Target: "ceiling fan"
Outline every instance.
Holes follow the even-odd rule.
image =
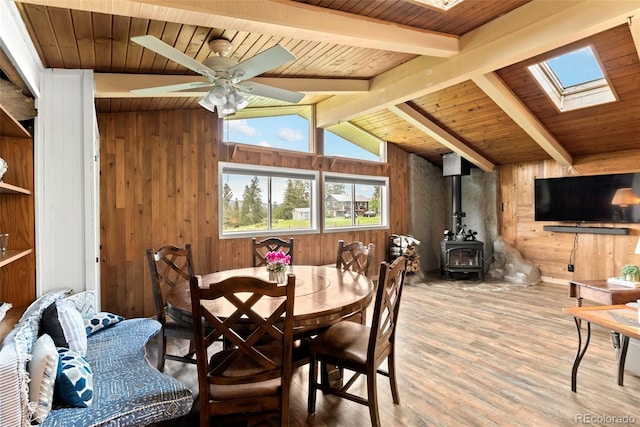
[[[228,57],[233,48],[231,42],[225,39],[214,39],[208,42],[209,47],[215,55],[206,59],[201,63],[188,56],[153,36],[144,35],[130,38],[132,41],[185,67],[203,76],[208,82],[198,81],[186,83],[130,90],[133,93],[146,95],[208,87],[213,87],[200,101],[200,105],[211,111],[217,110],[220,117],[228,116],[247,106],[249,101],[241,94],[243,93],[265,97],[293,103],[298,103],[305,95],[301,93],[253,82],[247,80],[296,59],[294,55],[281,45],[276,45],[240,63]]]

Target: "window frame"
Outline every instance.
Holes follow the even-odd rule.
[[[315,151],[315,138],[314,133],[315,123],[313,119],[312,109],[309,105],[299,106],[286,106],[253,108],[248,108],[241,110],[230,116],[223,118],[222,141],[227,144],[237,144],[249,147],[257,147],[261,149],[265,149],[295,153],[313,154]],[[261,145],[239,141],[231,141],[227,140],[227,127],[230,121],[260,119],[279,117],[281,118],[285,116],[298,116],[307,121],[307,146],[306,150],[300,150]]]
[[[218,233],[220,239],[270,236],[276,233],[289,235],[304,234],[316,234],[320,233],[318,213],[319,209],[317,205],[319,191],[320,175],[319,171],[291,168],[267,166],[228,162],[219,162],[218,173]],[[223,197],[225,180],[224,174],[235,173],[239,175],[267,177],[267,188],[263,189],[266,193],[267,203],[267,220],[268,226],[266,230],[255,230],[234,232],[224,231],[224,204]],[[310,205],[310,228],[298,229],[285,229],[273,228],[272,219],[273,204],[271,179],[275,177],[289,179],[311,179],[311,185],[309,197]]]
[[[389,229],[389,176],[360,175],[332,172],[323,172],[321,185],[322,195],[322,211],[320,217],[322,223],[321,225],[323,232],[327,233],[360,230],[383,229]],[[352,225],[348,226],[327,227],[326,222],[326,213],[327,207],[325,201],[327,196],[326,191],[326,182],[332,182],[345,184],[353,186],[351,190],[351,217]],[[354,213],[357,205],[355,185],[378,185],[381,187],[380,196],[380,213],[381,219],[380,224],[358,225],[355,224],[356,219]]]

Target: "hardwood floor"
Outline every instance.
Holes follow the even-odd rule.
[[[562,307],[575,305],[575,300],[568,297],[568,288],[562,285],[541,283],[530,287],[511,286],[505,291],[477,290],[476,282],[444,284],[418,280],[411,275],[405,286],[397,334],[397,365],[399,376],[400,405],[393,405],[387,378],[378,376],[378,392],[382,426],[529,426],[624,425],[626,416],[629,424],[640,423],[640,379],[627,372],[623,388],[617,385],[617,369],[609,331],[593,326],[591,343],[578,372],[577,394],[570,391],[571,371],[577,345],[577,335],[573,319],[563,314]],[[370,424],[367,407],[332,396],[318,395],[316,415],[308,416],[306,410],[308,372],[305,366],[293,375],[290,426],[357,426]],[[195,367],[168,361],[166,371],[184,381],[196,390]],[[166,423],[173,427],[198,424],[196,416]],[[364,382],[360,380],[357,385],[364,392]]]

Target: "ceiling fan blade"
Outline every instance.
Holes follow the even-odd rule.
[[[301,93],[253,82],[247,82],[242,84],[238,84],[237,87],[243,91],[251,95],[255,95],[275,99],[292,103],[298,103],[305,95]]]
[[[229,71],[232,76],[235,72],[239,70],[243,73],[241,80],[246,80],[261,74],[267,71],[280,66],[297,58],[285,48],[280,45],[276,45],[230,68]]]
[[[215,75],[215,71],[181,52],[157,38],[150,35],[139,36],[131,37],[131,41],[132,41],[169,59],[175,62],[212,80]]]
[[[192,82],[190,83],[184,83],[178,84],[137,89],[130,90],[130,92],[135,94],[142,95],[152,95],[178,91],[183,91],[187,90],[212,86],[214,84],[207,82]]]

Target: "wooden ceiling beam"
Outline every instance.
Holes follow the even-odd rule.
[[[40,79],[39,76],[43,72],[44,68],[32,43],[15,4],[12,2],[1,1],[0,4],[0,36],[0,48],[3,52],[3,69],[9,70],[8,60],[11,68],[19,74],[22,81],[21,87],[26,87],[31,94],[37,98],[40,94],[39,83]],[[12,81],[17,77],[11,76]]]
[[[93,73],[96,87],[95,98],[126,98],[149,97],[193,97],[204,96],[211,88],[205,88],[154,94],[154,96],[133,94],[130,90],[152,87],[195,82],[206,82],[206,79],[199,76],[132,74],[110,73]],[[308,78],[263,78],[257,77],[250,80],[255,82],[289,90],[315,95],[353,94],[367,92],[369,88],[369,80],[355,79],[330,79]]]
[[[389,107],[390,112],[391,111],[427,135],[458,154],[481,169],[486,172],[490,172],[495,168],[494,164],[479,153],[429,119],[409,104],[404,103]]]
[[[531,112],[524,104],[500,78],[497,74],[493,73],[473,77],[473,82],[481,89],[539,145],[555,160],[559,163],[565,166],[570,166],[574,163],[572,157],[561,144]]]
[[[350,96],[335,96],[318,103],[316,109],[318,127],[326,127],[339,122],[352,119],[420,97],[507,66],[627,22],[629,15],[640,15],[640,1],[594,1],[530,2],[460,37],[461,52],[450,59],[418,57],[372,79],[370,91],[365,94]]]
[[[157,20],[215,28],[270,34],[276,37],[281,37],[366,48],[440,57],[450,57],[459,53],[459,41],[457,36],[420,29],[338,11],[286,0],[257,1],[253,0],[182,0],[178,2],[174,0],[131,0],[109,1],[85,0],[20,0],[24,3]]]

